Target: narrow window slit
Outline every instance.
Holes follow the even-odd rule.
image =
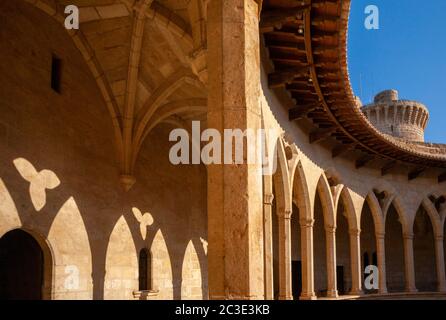
[[[51,87],[55,92],[60,93],[61,93],[61,76],[62,60],[57,57],[54,55],[52,56],[51,77]]]
[[[151,290],[152,288],[152,265],[151,252],[146,248],[144,248],[140,251],[139,256],[139,289],[140,291],[147,290]]]

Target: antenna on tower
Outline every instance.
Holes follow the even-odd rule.
[[[361,99],[363,99],[362,84],[362,75],[360,72],[359,77],[359,81],[360,95]]]

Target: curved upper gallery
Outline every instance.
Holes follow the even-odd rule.
[[[355,167],[359,168],[378,162],[383,176],[398,167],[404,166],[408,168],[409,181],[427,170],[436,172],[439,182],[445,181],[446,149],[442,145],[411,141],[398,138],[380,131],[369,121],[357,102],[351,86],[347,63],[347,41],[350,0],[314,0],[301,2],[296,6],[296,1],[265,0],[263,4],[260,26],[261,37],[266,49],[264,53],[268,56],[265,66],[267,74],[267,85],[288,107],[288,120],[298,122],[298,126],[307,128],[310,145],[329,139],[333,158],[345,153],[355,153]]]

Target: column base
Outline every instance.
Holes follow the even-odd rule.
[[[299,300],[304,300],[302,301],[311,300],[317,300],[317,297],[314,292],[312,293],[302,293],[299,298]]]
[[[327,297],[330,298],[337,298],[339,297],[338,292],[337,290],[329,290],[331,291],[327,291]]]
[[[418,289],[414,288],[406,288],[405,291],[407,293],[417,293],[418,291]]]
[[[438,287],[437,290],[439,293],[446,293],[446,287]]]
[[[286,296],[288,295],[283,296],[279,295],[278,300],[293,300],[293,296]]]
[[[384,289],[378,289],[378,293],[381,294],[387,294],[388,292],[387,288],[382,288]]]
[[[361,290],[353,290],[348,293],[349,295],[360,296],[364,295],[364,292]]]

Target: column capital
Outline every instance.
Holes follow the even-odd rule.
[[[277,216],[280,218],[288,220],[291,219],[292,213],[292,211],[290,210],[278,210],[277,212]]]
[[[385,236],[385,232],[375,232],[375,236],[377,239],[381,239],[384,240]]]
[[[300,226],[304,228],[312,228],[314,225],[315,220],[313,219],[308,218],[304,218],[299,220]]]
[[[336,226],[325,226],[325,231],[329,233],[333,233],[333,235],[336,231]]]
[[[273,199],[274,199],[274,195],[272,194],[264,194],[263,198],[264,200],[263,204],[264,203],[266,205],[272,205]]]
[[[361,233],[361,229],[349,229],[349,233],[350,235],[359,237]]]
[[[407,240],[413,240],[414,238],[414,233],[404,233],[403,236],[404,239]]]

